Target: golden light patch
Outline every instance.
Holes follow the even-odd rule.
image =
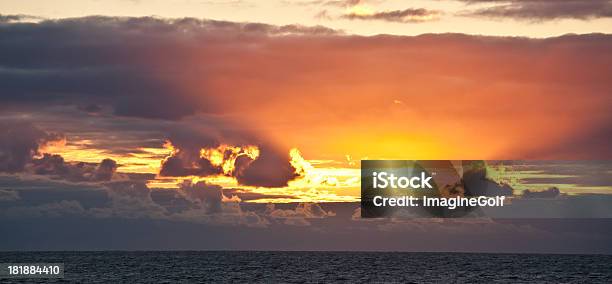
[[[372,8],[366,5],[360,4],[348,8],[347,12],[350,14],[360,16],[368,16],[374,14],[374,12]]]
[[[224,174],[228,175],[235,171],[235,162],[238,157],[245,155],[254,160],[259,157],[260,151],[258,147],[253,145],[242,146],[242,147],[223,144],[215,148],[205,148],[201,149],[200,153],[200,157],[206,159],[210,161],[212,165],[222,168]]]

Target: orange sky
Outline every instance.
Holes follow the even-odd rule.
[[[301,200],[336,201],[358,196],[358,161],[364,159],[589,159],[597,157],[597,134],[605,130],[610,120],[607,75],[609,55],[597,52],[587,55],[582,53],[583,48],[599,50],[598,38],[537,40],[469,37],[458,35],[411,37],[322,37],[220,38],[216,44],[192,49],[173,57],[155,50],[146,64],[178,72],[181,76],[169,81],[177,99],[190,98],[205,108],[204,113],[223,120],[237,131],[247,131],[284,153],[295,147],[309,163],[311,180],[294,182],[285,188],[251,190],[268,194],[292,194]],[[158,173],[161,159],[170,153],[162,148],[140,148],[146,153],[114,156],[78,147],[54,150],[73,160],[100,160],[106,155],[125,165],[119,170]],[[203,179],[227,187],[240,186],[232,179],[215,177]],[[164,178],[150,183],[155,187],[176,187],[175,179]],[[240,139],[224,141],[231,145],[258,144]],[[573,142],[583,136],[585,141]]]
[[[190,20],[94,17],[14,25],[21,31],[10,34],[16,43],[24,38],[42,39],[28,48],[5,47],[7,57],[22,58],[5,70],[16,78],[7,85],[11,94],[28,94],[33,99],[23,105],[22,99],[7,96],[5,117],[28,118],[46,130],[66,134],[66,144],[42,150],[61,155],[68,161],[98,162],[106,157],[117,160],[120,172],[158,174],[162,161],[172,153],[161,145],[169,141],[185,155],[187,167],[195,166],[202,148],[258,146],[262,156],[272,155],[270,163],[287,167],[291,148],[301,152],[290,159],[301,161],[307,178],[284,187],[257,190],[272,194],[289,193],[303,200],[329,201],[357,195],[359,159],[596,159],[609,157],[610,109],[611,36],[605,34],[573,35],[542,39],[444,34],[413,36],[359,36],[299,27],[286,30],[275,26]],[[235,178],[210,177],[210,182],[228,187],[243,186]],[[175,187],[178,179],[166,177],[152,181],[150,186]],[[62,41],[45,41],[41,33],[61,37]],[[94,111],[82,111],[92,104]],[[42,72],[22,72],[29,69]]]

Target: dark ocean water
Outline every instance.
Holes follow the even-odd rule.
[[[525,282],[554,283],[612,283],[612,256],[596,255],[557,255],[449,253],[319,252],[1,252],[0,263],[15,262],[65,262],[65,279],[28,280],[0,279],[1,283],[112,283],[243,282],[291,282],[295,283],[312,282],[432,282],[436,283],[475,282],[489,283],[494,282],[520,283]]]

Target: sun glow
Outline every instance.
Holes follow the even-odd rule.
[[[373,9],[366,5],[363,5],[359,4],[361,5],[356,5],[349,8],[348,9],[348,13],[353,15],[364,16],[372,15],[374,13],[373,10]]]
[[[200,157],[208,160],[214,165],[222,168],[223,173],[219,175],[208,176],[164,177],[158,175],[163,160],[168,157],[179,153],[178,149],[167,140],[161,148],[137,148],[132,153],[116,154],[105,149],[96,149],[94,141],[84,140],[67,142],[48,145],[41,150],[41,154],[59,154],[67,161],[97,163],[106,158],[114,159],[119,164],[118,173],[155,174],[155,178],[147,181],[147,186],[151,188],[174,190],[178,189],[183,182],[188,181],[192,183],[203,182],[219,185],[224,188],[238,189],[248,192],[266,195],[273,195],[274,197],[243,201],[256,203],[267,202],[281,203],[286,202],[340,202],[357,201],[359,197],[359,169],[354,161],[316,160],[306,160],[297,148],[291,149],[288,154],[290,163],[300,176],[284,187],[272,188],[246,186],[239,184],[235,178],[231,176],[235,168],[236,159],[241,156],[246,156],[252,159],[257,159],[260,154],[260,149],[254,145],[238,146],[223,144],[215,148],[206,148],[200,150]]]
[[[159,171],[160,165],[160,160],[176,151],[171,144],[164,144],[164,148],[155,148],[141,147],[134,149],[132,153],[118,154],[105,149],[97,149],[94,142],[89,140],[81,140],[68,143],[56,143],[47,145],[40,150],[40,154],[57,154],[62,156],[65,161],[72,162],[98,163],[106,158],[112,159],[117,162],[119,167],[118,171],[125,173],[155,174]]]
[[[232,173],[235,169],[235,162],[237,158],[244,155],[249,157],[250,159],[254,160],[259,157],[260,151],[257,146],[249,145],[240,147],[238,146],[232,146],[223,144],[215,148],[204,148],[200,150],[200,157],[206,159],[210,161],[212,165],[222,168],[224,174],[228,175]]]

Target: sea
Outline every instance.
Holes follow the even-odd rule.
[[[392,252],[276,252],[254,251],[101,251],[97,252],[0,252],[0,263],[64,263],[64,279],[22,279],[2,278],[0,283],[225,283],[229,282],[256,283],[331,283],[335,282],[354,283],[612,283],[612,255],[508,254],[470,253],[414,253]]]

